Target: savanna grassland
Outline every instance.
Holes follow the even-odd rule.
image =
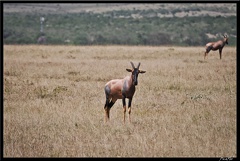
[[[223,50],[223,57],[220,61],[218,52],[210,52],[207,60],[203,60],[204,47],[180,47],[170,46],[162,47],[140,46],[60,46],[28,45],[4,45],[4,73],[3,146],[3,157],[236,157],[236,48],[227,46]],[[132,124],[127,120],[123,125],[123,116],[122,101],[118,100],[110,111],[110,119],[109,123],[104,123],[104,105],[105,101],[104,86],[107,81],[117,78],[122,78],[130,74],[125,69],[131,67],[130,61],[136,63],[141,62],[140,69],[148,71],[144,74],[140,74],[138,78],[139,82],[132,103]]]

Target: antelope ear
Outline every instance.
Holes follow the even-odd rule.
[[[132,69],[125,69],[129,72],[132,72]]]
[[[139,70],[139,73],[145,73],[146,71]]]

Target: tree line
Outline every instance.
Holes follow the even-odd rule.
[[[236,29],[237,27],[236,16],[223,17],[223,16],[212,17],[207,15],[206,16],[190,17],[165,17],[161,18],[157,16],[136,18],[128,15],[122,15],[120,11],[104,13],[105,14],[83,13],[51,14],[42,15],[37,13],[4,13],[3,18],[3,40],[4,44],[36,44],[39,37],[44,36],[47,40],[43,43],[52,44],[91,45],[110,45],[114,44],[125,45],[169,45],[192,46],[201,46],[210,41],[214,41],[221,38],[221,35],[225,33],[232,37],[228,40],[230,45],[236,45]],[[40,17],[44,15],[45,19],[43,25],[43,32],[40,32]],[[208,33],[214,36],[212,37],[208,37]]]

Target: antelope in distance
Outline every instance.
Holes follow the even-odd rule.
[[[131,105],[132,99],[134,95],[135,91],[135,87],[138,83],[138,74],[141,73],[141,74],[147,72],[145,71],[139,70],[140,65],[140,61],[136,69],[132,62],[130,62],[132,66],[132,69],[125,69],[129,72],[131,72],[131,75],[126,77],[122,79],[115,79],[111,80],[105,84],[105,89],[104,87],[106,98],[106,102],[104,107],[105,113],[105,122],[110,119],[110,110],[111,108],[117,100],[118,99],[122,99],[123,109],[124,114],[123,117],[123,122],[125,123],[126,106],[126,102],[125,99],[128,98],[129,100],[128,104],[129,122],[131,122],[130,117],[131,109]]]
[[[204,59],[207,57],[208,53],[212,50],[214,51],[219,50],[220,60],[222,57],[222,50],[226,43],[227,45],[228,43],[228,39],[227,35],[222,35],[224,36],[223,40],[220,40],[216,42],[211,42],[207,43],[205,49],[206,47],[205,56],[204,54]]]

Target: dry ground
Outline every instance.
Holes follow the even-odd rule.
[[[220,61],[218,52],[210,52],[208,60],[203,60],[204,47],[166,47],[132,46],[45,46],[29,45],[25,46],[11,45],[4,45],[4,80],[3,157],[236,157],[236,52],[236,48],[226,46],[223,50],[223,57]],[[138,76],[139,83],[132,104],[132,123],[123,124],[122,100],[118,100],[111,110],[109,123],[104,124],[104,105],[105,101],[104,86],[107,81],[116,78],[122,78],[129,74],[125,69],[131,67],[130,61],[136,63],[141,62],[140,69],[148,71],[144,74]]]

